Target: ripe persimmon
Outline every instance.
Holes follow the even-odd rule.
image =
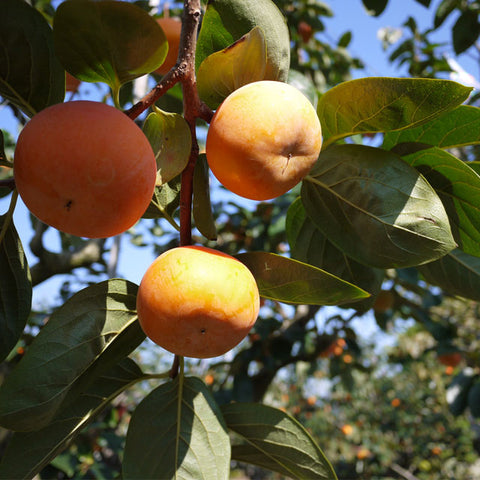
[[[321,149],[322,141],[320,121],[312,104],[297,88],[282,82],[265,80],[247,84],[234,91],[223,101],[214,114],[207,133],[206,148],[207,161],[213,173],[220,183],[235,194],[254,200],[267,200],[280,196],[295,186],[308,173],[318,157]]]
[[[198,358],[208,358],[222,355],[237,345],[248,333],[256,321],[259,310],[259,294],[255,278],[245,265],[230,255],[203,246],[184,246],[170,249],[159,256],[149,267],[143,277],[139,287],[137,298],[137,309],[139,322],[146,335],[154,342],[172,353],[182,356]]]
[[[180,39],[182,24],[180,19],[173,17],[162,17],[157,19],[158,24],[161,26],[165,34],[169,46],[166,58],[160,67],[156,71],[157,74],[163,75],[167,73],[175,64],[177,60],[179,49]]]
[[[74,101],[51,106],[39,112],[28,122],[19,135],[14,157],[14,176],[17,189],[27,208],[41,221],[66,233],[82,237],[103,238],[116,235],[125,231],[138,221],[148,207],[154,191],[156,176],[156,165],[155,156],[148,140],[139,127],[122,112],[109,105],[92,101]]]

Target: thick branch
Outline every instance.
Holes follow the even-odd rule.
[[[46,225],[39,222],[35,234],[30,243],[30,248],[32,252],[39,260],[31,269],[32,285],[35,286],[55,275],[62,274],[71,273],[74,269],[82,267],[88,267],[94,264],[102,261],[103,247],[106,239],[94,239],[86,241],[84,245],[72,252],[67,251],[59,253],[52,252],[46,249],[43,244],[43,235],[48,227]]]

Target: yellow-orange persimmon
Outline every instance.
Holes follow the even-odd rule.
[[[238,195],[254,200],[265,200],[277,197],[285,193],[301,181],[317,160],[322,145],[321,126],[313,105],[299,90],[283,82],[269,81],[258,81],[243,86],[234,91],[223,101],[214,114],[207,133],[206,148],[207,161],[214,175],[226,188]]]
[[[180,19],[173,17],[164,17],[156,19],[158,23],[162,28],[168,42],[168,50],[167,55],[163,63],[155,72],[163,75],[167,73],[175,64],[177,60],[179,48],[181,31],[182,24]]]
[[[246,266],[232,256],[206,247],[196,246],[185,246],[171,249],[160,255],[148,268],[141,281],[137,297],[137,308],[139,322],[146,335],[154,342],[172,353],[182,356],[198,358],[208,358],[222,355],[237,345],[248,333],[256,321],[259,310],[259,293],[255,279]]]
[[[81,237],[102,238],[116,235],[126,230],[136,223],[146,210],[153,194],[156,176],[156,160],[150,144],[140,128],[129,118],[117,109],[99,102],[87,101],[74,101],[48,107],[37,114],[29,121],[19,135],[14,158],[14,177],[19,194],[30,211],[43,222],[64,232]]]

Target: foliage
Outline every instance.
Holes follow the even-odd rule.
[[[165,57],[168,43],[148,3],[80,0],[63,2],[2,0],[0,39],[6,47],[0,54],[0,95],[21,125],[49,105],[65,101],[65,71],[99,89],[103,98],[140,123],[156,154],[158,171],[156,192],[139,226],[126,234],[138,246],[150,244],[157,254],[179,244],[202,243],[235,255],[254,272],[263,301],[260,317],[245,342],[220,361],[207,364],[170,356],[146,343],[135,315],[136,284],[115,276],[115,240],[74,238],[57,231],[63,251],[55,254],[44,247],[46,227],[34,218],[31,248],[39,263],[28,265],[13,219],[17,198],[12,171],[14,141],[6,131],[2,133],[0,193],[10,197],[10,207],[0,222],[0,354],[5,360],[0,371],[0,418],[2,446],[0,478],[64,477],[228,478],[231,464],[253,464],[291,478],[328,478],[410,473],[422,479],[433,473],[461,477],[475,458],[467,414],[477,418],[480,386],[477,323],[480,218],[478,212],[479,169],[474,156],[478,139],[478,107],[463,104],[472,100],[471,89],[453,81],[434,78],[450,69],[428,37],[454,13],[459,14],[451,35],[455,54],[468,50],[479,36],[477,2],[439,2],[432,29],[420,33],[412,17],[405,23],[413,35],[390,54],[391,61],[409,65],[410,78],[351,78],[351,71],[362,64],[346,52],[352,35],[346,31],[335,45],[322,41],[323,18],[334,14],[323,1],[213,0],[202,7],[198,0],[187,0],[175,11],[183,16],[182,45],[177,65],[162,78],[154,73]],[[245,203],[209,181],[208,160],[199,152],[214,109],[234,88],[264,78],[291,82],[313,102],[322,125],[324,145],[317,164],[298,186],[272,202]],[[380,330],[387,331],[402,322],[414,322],[380,370],[353,325],[354,319],[364,321],[371,314]],[[59,273],[72,274],[63,291],[63,302],[40,314],[30,310],[32,287]],[[302,396],[312,375],[326,379],[334,394],[318,400]],[[453,383],[436,362],[440,355],[461,352],[461,363],[452,368]],[[138,79],[147,73],[151,85],[140,100],[134,94]],[[369,11],[379,16],[389,2],[363,0]],[[384,287],[391,292],[392,303],[380,309],[376,301]],[[74,284],[80,267],[87,268],[87,281]],[[281,375],[289,368],[295,373],[282,385]]]

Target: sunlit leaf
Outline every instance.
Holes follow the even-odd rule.
[[[57,55],[66,70],[80,80],[90,82],[106,82],[115,92],[122,84],[153,71],[164,61],[168,50],[165,34],[154,18],[141,8],[128,2],[108,0],[99,1],[87,0],[76,0],[61,3],[57,8],[53,23],[55,50]]]
[[[360,263],[378,268],[401,268],[418,265],[437,259],[452,250],[455,246],[445,208],[435,191],[419,172],[405,162],[397,155],[377,148],[346,144],[332,146],[321,154],[319,159],[303,183],[301,197],[307,213],[317,227],[335,246]]]
[[[139,345],[145,337],[138,323],[136,315],[136,285],[125,280],[113,279],[88,287],[74,295],[62,306],[52,314],[49,320],[29,347],[20,362],[0,387],[0,425],[13,430],[26,431],[40,429],[51,421],[67,396],[71,399],[85,391],[93,381]]]
[[[0,27],[0,90],[0,96],[8,100],[18,107],[29,117],[48,106],[63,101],[65,93],[65,82],[64,71],[54,53],[52,33],[50,26],[41,13],[22,0],[2,0],[1,4]]]
[[[461,250],[472,255],[480,256],[480,176],[469,167],[467,163],[463,162],[449,153],[437,148],[433,148],[420,151],[414,154],[405,156],[404,159],[418,170],[434,188],[441,199],[449,217],[454,238]]]
[[[229,46],[256,27],[260,27],[265,36],[267,48],[267,61],[265,79],[272,80],[287,81],[290,62],[290,44],[289,33],[285,18],[272,0],[244,0],[240,2],[236,0],[210,0],[203,18],[196,51],[196,70],[208,56]]]
[[[261,296],[282,302],[294,304],[336,305],[366,298],[369,294],[363,290],[327,272],[315,267],[290,258],[266,252],[249,252],[237,255],[237,258],[249,268],[255,277]]]
[[[290,247],[291,256],[295,259],[309,264],[324,270],[348,282],[358,286],[373,295],[367,299],[347,305],[358,310],[365,311],[370,308],[375,300],[375,296],[380,290],[384,276],[384,271],[363,265],[350,258],[332,244],[318,229],[306,213],[300,197],[292,203],[287,212],[286,223],[286,229],[287,237]]]
[[[108,406],[113,399],[127,387],[142,378],[142,372],[132,359],[126,358],[94,381],[87,391],[82,393],[71,403],[65,408],[59,411],[50,424],[43,428],[32,432],[15,432],[9,442],[0,464],[0,478],[5,479],[21,478],[32,479],[38,473],[62,451],[66,448],[73,438],[81,432],[83,428]]]
[[[181,187],[180,175],[169,182],[155,188],[153,196],[149,206],[143,216],[143,218],[165,218],[176,230],[180,229],[174,219],[174,214],[179,205],[180,197],[180,185]]]
[[[412,142],[416,142],[433,146],[445,149],[480,143],[480,108],[466,105],[462,105],[420,126],[404,130],[387,132],[384,137],[383,148],[390,149],[398,144]]]
[[[214,220],[210,198],[209,170],[205,155],[201,154],[197,160],[194,172],[193,195],[193,202],[192,209],[196,228],[209,240],[216,240],[217,236],[216,226]]]
[[[220,104],[230,93],[246,84],[264,79],[266,70],[266,40],[263,32],[258,26],[226,48],[210,55],[201,63],[197,73],[197,86],[200,97],[212,108],[216,109]]]
[[[157,180],[156,185],[160,186],[168,182],[181,173],[187,164],[189,159],[192,142],[190,128],[181,114],[165,112],[155,107],[153,112],[148,115],[143,125],[143,131],[148,138],[154,152],[157,164]]]
[[[11,220],[0,245],[0,329],[0,362],[4,360],[16,344],[23,331],[30,313],[32,296],[32,288],[29,268],[22,244],[12,221]],[[6,216],[1,216],[0,221],[0,232],[4,226]]]
[[[321,122],[324,139],[324,148],[337,140],[356,133],[379,132],[385,132],[417,126],[432,119],[464,102],[468,97],[472,89],[448,80],[411,78],[399,78],[367,77],[344,82],[330,89],[320,98],[317,110]]]
[[[421,273],[430,284],[440,287],[448,293],[477,301],[480,301],[480,257],[469,255],[458,249],[456,249],[440,259],[426,264],[418,268]]]
[[[152,391],[137,407],[132,416],[129,426],[124,453],[123,479],[198,479],[224,480],[229,478],[230,462],[230,443],[224,421],[219,409],[206,385],[200,379],[193,377],[177,377],[175,380],[164,384]]]
[[[281,410],[263,404],[251,403],[232,403],[220,407],[228,428],[240,436],[246,443],[232,446],[232,459],[260,466],[294,479],[338,479],[331,465],[320,448],[307,431],[299,422]]]

